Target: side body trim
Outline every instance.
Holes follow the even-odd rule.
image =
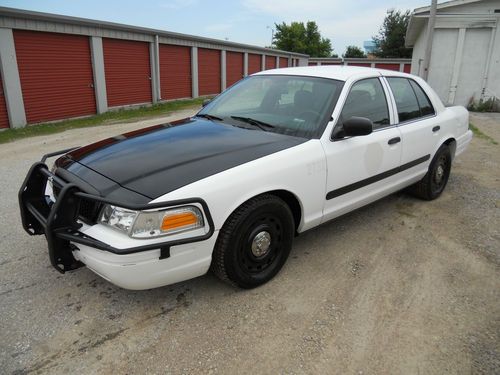
[[[327,193],[326,198],[328,200],[335,198],[353,191],[374,183],[394,175],[403,171],[411,168],[417,165],[425,162],[430,159],[430,155],[426,155],[422,157],[400,166],[381,173],[360,181],[354,183],[334,190]]]

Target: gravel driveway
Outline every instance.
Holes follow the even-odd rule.
[[[50,267],[44,237],[29,237],[21,228],[17,203],[17,191],[30,165],[44,153],[91,142],[112,135],[170,119],[155,119],[138,123],[73,130],[58,134],[27,139],[0,145],[0,201],[0,374],[46,373],[57,374],[129,373],[227,373],[430,374],[500,374],[500,145],[476,137],[467,152],[455,161],[448,186],[441,198],[432,202],[419,201],[403,193],[395,194],[298,237],[287,264],[276,278],[262,287],[248,291],[237,290],[208,275],[187,282],[148,291],[128,291],[115,287],[84,268],[62,276]],[[500,144],[500,114],[475,114],[470,117],[473,124]],[[191,113],[185,111],[174,116],[183,118]]]

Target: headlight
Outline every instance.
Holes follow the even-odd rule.
[[[106,205],[101,212],[99,222],[105,224],[121,231],[133,238],[152,238],[196,229],[205,227],[202,213],[196,206],[187,206],[155,211],[134,211],[115,206]]]

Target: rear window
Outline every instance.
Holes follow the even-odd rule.
[[[411,80],[409,80],[410,83],[416,95],[419,105],[422,117],[423,116],[431,115],[435,114],[434,108],[433,107],[429,99],[421,87],[415,81]]]
[[[420,86],[412,80],[400,77],[388,77],[387,80],[393,93],[397,108],[399,120],[400,123],[403,122],[434,114],[434,109],[427,96]]]

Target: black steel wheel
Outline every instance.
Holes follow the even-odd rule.
[[[246,289],[253,288],[265,283],[274,277],[282,267],[288,257],[292,245],[294,234],[294,222],[292,213],[286,203],[276,196],[266,194],[251,199],[238,208],[228,219],[220,231],[213,254],[211,269],[222,280]]]
[[[451,170],[452,160],[451,154],[449,146],[444,144],[437,151],[424,178],[411,187],[411,191],[418,197],[427,200],[433,200],[440,196],[447,184]]]

